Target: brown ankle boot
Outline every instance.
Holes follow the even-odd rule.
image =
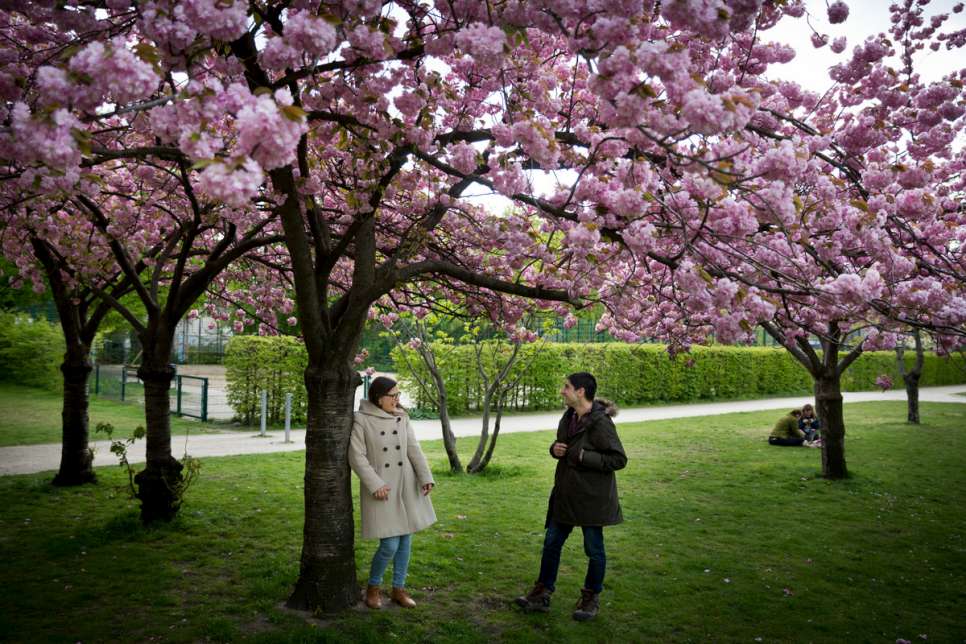
[[[527,612],[549,612],[551,597],[553,592],[545,587],[539,580],[528,594],[516,598],[515,603]]]
[[[379,586],[367,585],[365,596],[365,604],[371,609],[380,609],[382,606],[380,588]]]
[[[415,601],[409,596],[405,589],[401,588],[393,587],[390,597],[396,603],[402,607],[407,608],[414,608],[416,605]]]
[[[585,588],[584,587],[581,591],[581,596],[576,605],[572,617],[577,621],[586,621],[592,619],[598,614],[599,608],[599,594]]]

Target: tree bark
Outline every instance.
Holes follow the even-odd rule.
[[[907,374],[904,379],[907,396],[907,422],[915,424],[920,424],[919,402],[919,375]]]
[[[495,416],[494,427],[486,452],[475,473],[482,472],[487,467],[492,457],[500,430],[502,416],[504,408],[505,395],[500,397],[497,403],[497,408]]]
[[[840,376],[834,368],[825,370],[815,376],[814,387],[817,414],[822,421],[822,463],[823,477],[829,479],[845,479],[848,475],[845,457],[845,431]]]
[[[919,403],[919,381],[921,377],[924,361],[924,351],[921,338],[921,333],[917,328],[913,334],[916,352],[914,367],[910,371],[906,368],[904,356],[904,348],[901,344],[896,347],[897,363],[899,372],[904,382],[907,395],[907,422],[914,424],[920,424]]]
[[[481,465],[483,458],[489,435],[489,423],[490,411],[492,400],[492,392],[489,386],[484,391],[482,406],[482,411],[481,432],[477,447],[469,463],[466,468],[467,473],[473,474],[478,473],[485,467],[485,464]]]
[[[445,386],[438,372],[433,374],[436,380],[438,396],[438,408],[440,419],[444,449],[447,455],[451,473],[457,473],[462,472],[462,467],[456,445],[456,438],[453,432],[450,418],[448,412],[448,401]]]
[[[356,576],[354,552],[354,524],[352,506],[350,470],[347,456],[352,420],[354,390],[362,382],[358,375],[346,366],[342,368],[322,368],[311,365],[305,371],[305,382],[308,394],[308,414],[307,418],[303,545],[299,578],[287,604],[290,609],[334,613],[355,605],[359,597]]]
[[[159,358],[157,353],[148,351],[145,345],[144,361],[137,372],[144,385],[146,432],[146,467],[134,477],[137,492],[136,496],[141,502],[141,520],[145,525],[160,521],[170,521],[177,513],[181,501],[180,494],[182,464],[171,455],[170,384],[176,372],[165,357]]]
[[[96,482],[96,476],[93,470],[93,453],[89,446],[89,410],[88,382],[92,367],[90,360],[89,346],[76,347],[69,344],[61,369],[63,376],[62,435],[62,452],[59,470],[52,483],[57,486],[73,486]]]

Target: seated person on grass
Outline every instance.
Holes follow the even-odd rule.
[[[768,439],[769,445],[788,446],[802,446],[805,440],[804,433],[798,427],[798,420],[801,414],[800,409],[793,409],[776,423]]]
[[[804,434],[806,442],[814,441],[820,438],[821,423],[819,418],[815,417],[814,407],[810,404],[805,404],[802,409],[801,415],[798,421],[798,427]]]

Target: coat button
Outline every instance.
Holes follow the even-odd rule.
[[[385,465],[386,468],[390,467],[390,465],[391,464],[387,463]]]
[[[396,449],[398,450],[402,449],[400,447],[400,445],[396,445]]]
[[[393,430],[392,434],[394,435],[398,434],[398,431],[397,430]]]
[[[403,464],[403,462],[401,461],[397,464],[401,467]]]
[[[385,435],[385,431],[381,431],[380,434],[384,436]]]
[[[383,449],[384,451],[388,451],[388,447],[384,447]]]
[[[401,418],[399,417],[397,417],[396,420],[397,423],[401,422]]]

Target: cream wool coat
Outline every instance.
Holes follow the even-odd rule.
[[[425,458],[418,444],[406,413],[401,410],[390,414],[367,400],[362,400],[359,411],[355,413],[349,448],[349,464],[361,481],[360,499],[362,538],[383,538],[413,533],[426,528],[436,522],[436,517],[430,498],[422,493],[422,486],[428,483],[435,483]],[[390,487],[388,500],[377,500],[372,494],[386,484]]]

